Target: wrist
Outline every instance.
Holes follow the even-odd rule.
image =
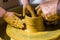
[[[3,19],[6,14],[6,11],[2,16]]]
[[[4,17],[6,13],[5,11],[4,13],[0,14],[0,17],[3,18],[4,18]]]

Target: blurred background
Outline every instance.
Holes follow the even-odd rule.
[[[0,0],[0,6],[6,9],[9,8],[14,7],[20,5],[21,5],[21,4],[20,0]],[[30,3],[33,4],[38,4],[42,2],[44,0],[30,0]]]

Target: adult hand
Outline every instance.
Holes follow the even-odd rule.
[[[54,19],[56,17],[52,17],[57,13],[57,5],[58,1],[57,0],[53,0],[51,1],[47,1],[42,3],[35,8],[36,10],[41,11],[43,12],[43,16],[47,19],[45,20],[51,20],[49,19],[50,17]]]

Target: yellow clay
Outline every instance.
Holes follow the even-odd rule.
[[[53,38],[53,40],[57,39],[58,40],[57,38],[58,38],[60,34],[60,30],[48,31],[41,32],[31,33],[27,32],[24,30],[18,29],[13,27],[9,25],[7,25],[7,27],[6,32],[8,36],[16,40],[52,40]]]

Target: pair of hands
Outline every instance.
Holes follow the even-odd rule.
[[[47,1],[42,3],[38,5],[35,9],[39,11],[42,11],[46,18],[47,19],[47,18],[48,17],[54,15],[55,14],[57,9],[56,10],[57,6],[57,2],[59,1],[55,0],[51,0],[53,1]],[[0,7],[0,17],[3,17],[6,12],[6,10]],[[29,0],[21,0],[21,1],[23,5],[23,7],[26,7],[27,4],[29,4]],[[7,12],[8,15],[12,15],[12,13],[9,13]],[[46,16],[47,16],[47,17],[46,17]]]
[[[58,0],[48,0],[50,1],[46,1],[38,5],[35,9],[38,11],[42,11],[43,15],[43,17],[44,15],[47,20],[49,18],[47,17],[54,16],[52,15],[56,14],[57,10],[57,6]],[[29,4],[29,0],[21,0],[22,5],[23,3],[23,8],[26,7],[27,4]]]

